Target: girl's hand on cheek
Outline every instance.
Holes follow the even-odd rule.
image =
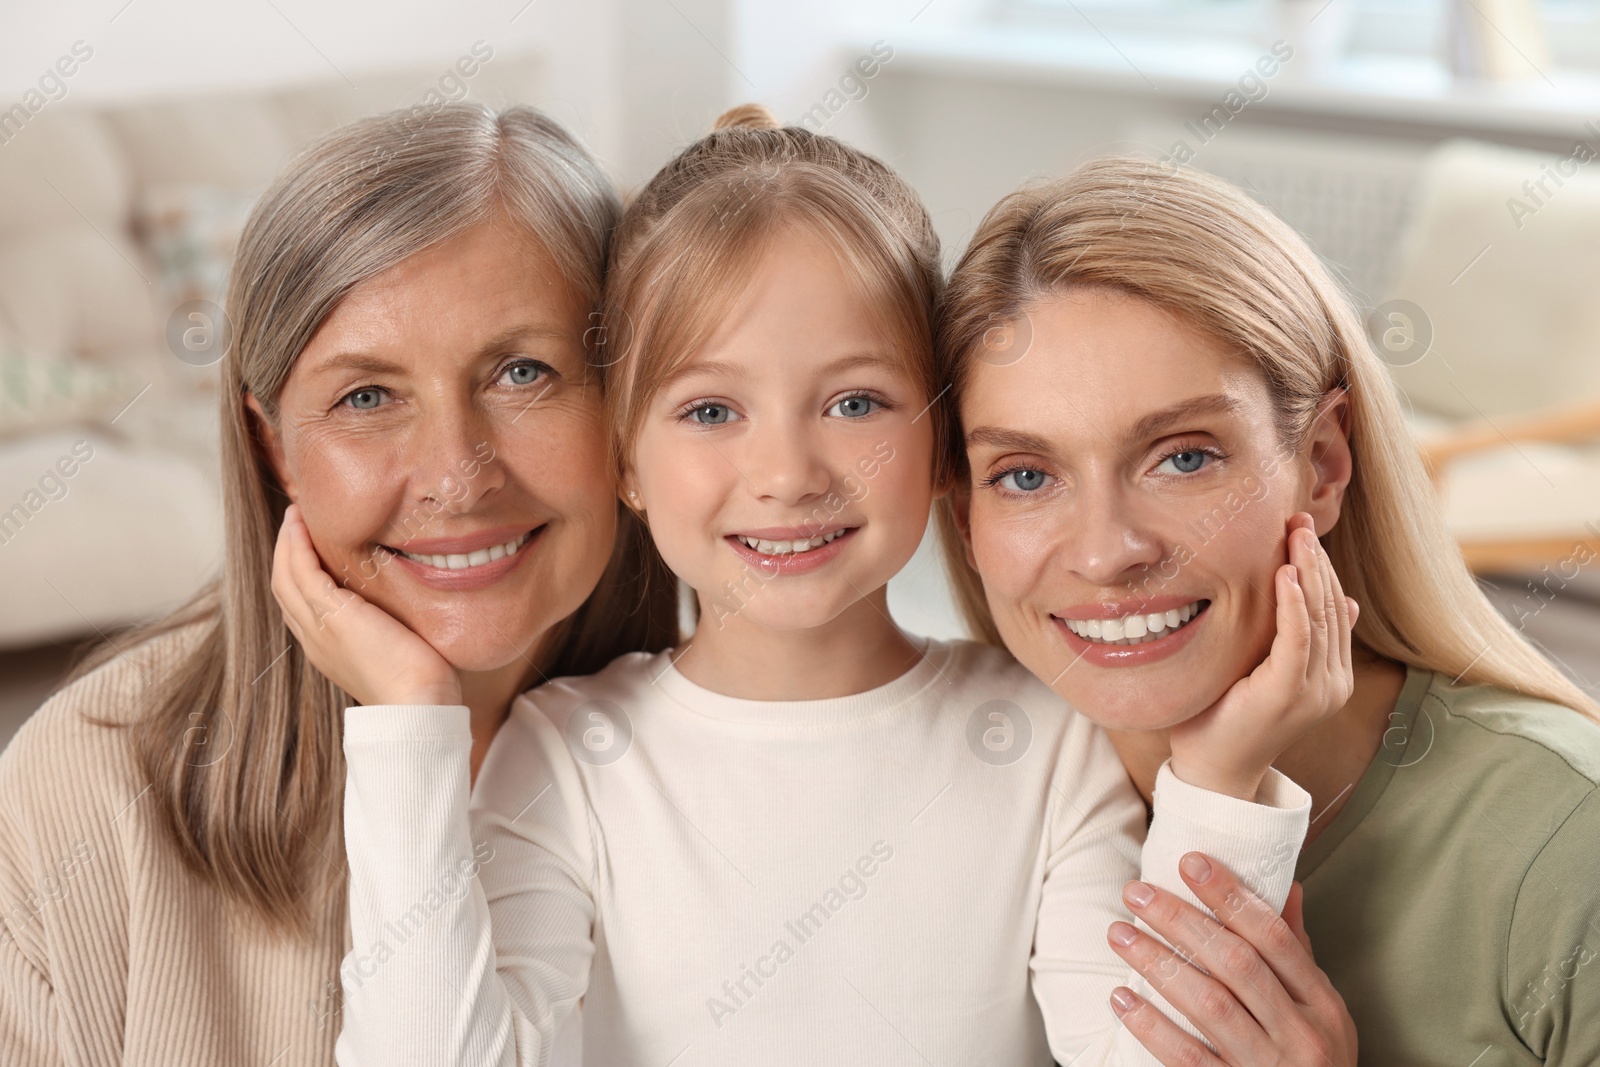
[[[323,568],[297,505],[289,505],[276,543],[271,584],[287,625],[313,665],[360,704],[461,704],[461,688],[455,670],[433,647],[392,616],[350,590],[339,586]]]
[[[1327,554],[1315,536],[1310,516],[1300,512],[1289,521],[1288,563],[1276,571],[1276,635],[1268,656],[1250,675],[1233,684],[1216,704],[1171,730],[1172,772],[1191,785],[1252,800],[1273,761],[1304,734],[1344,706],[1354,689],[1350,634],[1358,614],[1358,604],[1345,596]]]

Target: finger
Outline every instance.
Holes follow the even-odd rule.
[[[1276,624],[1277,629],[1268,659],[1283,678],[1291,680],[1290,697],[1302,688],[1312,653],[1312,628],[1307,603],[1307,591],[1301,583],[1298,568],[1291,564],[1280,567],[1276,576],[1278,604]]]
[[[1311,669],[1323,669],[1327,659],[1329,621],[1325,571],[1321,567],[1320,552],[1314,533],[1308,528],[1302,533],[1298,531],[1290,536],[1294,544],[1293,557],[1297,566],[1297,573],[1304,591],[1311,628],[1311,645],[1307,662],[1308,676]]]
[[[1289,895],[1282,915],[1301,944],[1314,963],[1314,954],[1311,941],[1304,927],[1303,900],[1303,886],[1297,881],[1292,883]]]
[[[1180,874],[1196,895],[1230,931],[1253,946],[1293,999],[1305,1004],[1327,984],[1327,978],[1316,966],[1307,945],[1298,939],[1289,923],[1242,883],[1227,867],[1198,853],[1187,853],[1180,863]]]
[[[1274,1046],[1257,1018],[1227,985],[1199,969],[1165,945],[1127,923],[1114,922],[1107,935],[1114,950],[1210,1041],[1222,1058],[1233,1063],[1265,1062]],[[1294,1008],[1284,996],[1284,1009]]]
[[[1223,1067],[1224,1063],[1200,1042],[1182,1030],[1151,1003],[1125,987],[1118,987],[1112,994],[1112,1010],[1128,1030],[1165,1067]]]
[[[1327,624],[1327,663],[1329,672],[1341,672],[1340,652],[1343,634],[1344,622],[1342,611],[1344,598],[1332,565],[1331,558],[1313,529],[1312,533],[1313,545],[1323,578],[1324,602],[1324,614]]]
[[[289,540],[288,555],[291,575],[313,616],[311,621],[320,628],[331,617],[356,598],[356,594],[339,586],[325,570],[310,538],[309,531],[296,507],[292,522],[286,518],[286,532]]]
[[[1270,1034],[1285,1031],[1297,1009],[1294,1000],[1254,946],[1221,923],[1171,893],[1133,881],[1128,887],[1130,891],[1142,886],[1145,893],[1154,890],[1148,902],[1141,905],[1133,892],[1125,893],[1125,899],[1133,911],[1174,948],[1224,987]]]
[[[296,519],[296,507],[292,503],[288,509],[275,541],[270,586],[286,622],[299,639],[299,633],[295,631],[294,622],[303,622],[310,617],[309,608],[294,578],[291,562],[292,527]]]

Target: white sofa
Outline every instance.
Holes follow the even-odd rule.
[[[352,117],[447,97],[538,104],[545,91],[542,64],[529,57],[493,55],[465,76],[446,63],[397,72],[353,73],[358,89],[341,80],[254,93],[208,94],[98,107],[51,104],[18,128],[0,129],[0,648],[23,647],[102,631],[162,612],[185,599],[219,568],[222,546],[217,467],[217,366],[195,366],[176,358],[166,339],[168,320],[186,300],[204,298],[220,304],[228,254],[251,201],[299,146]]]

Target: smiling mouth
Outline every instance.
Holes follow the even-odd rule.
[[[769,540],[739,535],[733,535],[735,539],[750,549],[765,556],[784,556],[804,554],[821,547],[854,530],[854,527],[847,527],[816,537],[790,540]]]
[[[537,531],[536,527],[525,532],[519,536],[505,543],[461,554],[421,554],[408,552],[387,546],[381,546],[387,551],[418,564],[444,570],[460,571],[484,565],[516,554]]]
[[[1207,609],[1211,601],[1202,599],[1165,612],[1129,615],[1113,619],[1072,619],[1056,617],[1064,626],[1091,644],[1132,646],[1158,641],[1184,628]]]

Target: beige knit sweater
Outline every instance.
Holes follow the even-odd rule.
[[[346,926],[330,916],[313,944],[277,937],[184,867],[136,770],[126,731],[93,724],[85,716],[127,722],[143,685],[157,682],[200,633],[191,627],[134,649],[57,694],[30,719],[0,757],[0,1066],[127,1064],[131,1067],[287,1067],[331,1064],[339,1028],[337,968],[350,943]]]

